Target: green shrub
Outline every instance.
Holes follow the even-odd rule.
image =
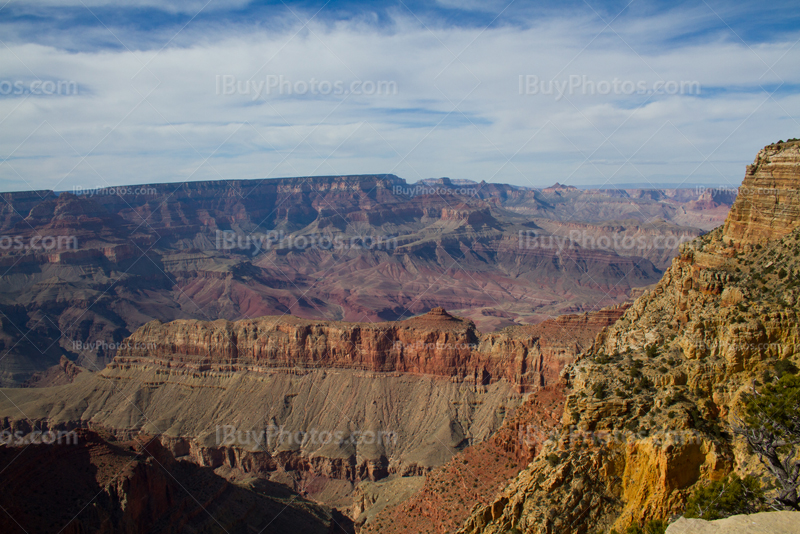
[[[595,358],[595,362],[601,364],[606,364],[611,362],[614,361],[612,356],[607,355],[602,353],[599,353]]]
[[[737,474],[732,474],[724,479],[712,482],[708,485],[697,488],[689,499],[684,516],[688,518],[698,518],[706,520],[720,519],[734,515],[756,513],[765,509],[765,498],[758,479],[750,475],[742,479]]]
[[[606,384],[602,382],[593,384],[592,389],[595,397],[600,400],[604,399],[607,395]]]
[[[798,368],[791,361],[787,359],[781,359],[776,362],[773,367],[778,378],[782,377],[786,374],[793,374],[798,372]]]
[[[638,525],[634,524],[627,527],[623,534],[664,534],[668,526],[667,520],[652,520],[645,524],[643,528]],[[612,529],[609,534],[619,534],[617,531]]]

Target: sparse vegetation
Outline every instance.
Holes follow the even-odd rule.
[[[724,479],[712,482],[695,490],[688,502],[684,516],[688,518],[698,518],[706,520],[720,519],[734,515],[756,513],[765,509],[765,498],[759,482],[755,477],[749,475],[742,479],[737,474],[732,474]]]
[[[780,359],[782,360],[777,360],[773,366],[776,375],[779,379],[788,374],[794,374],[798,372],[798,368],[791,361],[787,359]]]
[[[613,357],[605,354],[603,353],[599,353],[595,358],[595,362],[601,364],[605,364],[610,363],[614,361]]]
[[[643,526],[640,526],[636,524],[629,525],[622,534],[664,534],[668,525],[667,521],[663,520],[651,520]],[[612,529],[608,534],[619,534],[617,530]]]
[[[798,494],[800,487],[800,459],[797,455],[800,451],[800,376],[793,374],[784,374],[779,380],[764,384],[759,392],[755,390],[743,399],[745,417],[737,420],[734,429],[735,433],[745,438],[752,451],[757,455],[761,463],[775,479],[779,487],[772,504],[776,507],[800,511],[800,500]]]
[[[595,397],[600,400],[604,399],[607,395],[607,385],[603,382],[598,382],[592,385],[592,390]]]

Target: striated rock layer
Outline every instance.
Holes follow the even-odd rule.
[[[628,526],[680,514],[693,488],[731,473],[764,475],[762,468],[740,440],[731,438],[730,421],[737,412],[738,398],[754,384],[774,379],[782,360],[800,361],[800,231],[791,198],[800,185],[797,144],[766,147],[747,174],[744,186],[771,186],[779,190],[777,205],[786,204],[786,210],[777,209],[774,191],[757,187],[738,199],[725,225],[683,246],[660,282],[637,299],[619,321],[601,332],[592,348],[564,372],[573,390],[567,400],[560,433],[544,445],[543,451],[487,505],[477,508],[459,531],[463,534],[503,533],[515,528],[526,533],[592,533],[613,528],[623,532]]]
[[[0,501],[7,516],[3,521],[3,532],[8,534],[46,532],[117,534],[192,532],[264,533],[275,534],[286,532],[317,534],[352,532],[352,524],[330,509],[312,503],[285,489],[263,481],[253,480],[234,485],[210,471],[185,462],[178,462],[156,439],[146,436],[127,442],[107,441],[95,432],[80,429],[56,444],[40,444],[24,446],[0,446],[0,464],[3,468],[3,483],[0,489]]]
[[[415,477],[447,462],[460,451],[488,440],[499,428],[504,439],[493,446],[507,458],[525,458],[542,445],[534,438],[523,451],[513,443],[520,425],[509,427],[508,414],[524,401],[524,393],[554,384],[563,367],[589,346],[598,332],[624,314],[625,305],[593,313],[561,317],[532,326],[511,327],[492,334],[480,334],[471,321],[455,318],[442,309],[401,322],[357,323],[315,321],[286,316],[237,321],[199,321],[149,322],[122,343],[114,361],[100,373],[79,373],[72,383],[49,388],[5,389],[0,404],[0,427],[14,429],[100,427],[125,440],[144,432],[156,436],[174,456],[214,470],[231,479],[254,476],[285,484],[307,496],[358,516],[379,500],[374,492],[393,491],[390,483],[354,494],[357,483],[382,481],[388,477]],[[484,492],[494,492],[500,478],[485,483]]]
[[[431,531],[443,534],[455,531],[469,516],[471,510],[477,506],[490,504],[498,490],[503,488],[508,480],[514,477],[541,451],[543,444],[559,427],[564,404],[564,390],[562,382],[541,389],[526,399],[505,421],[502,426],[489,440],[468,448],[454,456],[450,461],[427,474],[421,489],[412,496],[390,506],[372,508],[356,520],[361,533],[394,534]]]
[[[800,183],[797,178],[800,174],[800,140],[767,146],[759,152],[753,164],[748,166],[744,180],[737,197],[726,220],[724,228],[724,240],[739,247],[784,236],[800,225]]]
[[[503,380],[523,391],[555,382],[564,366],[588,344],[595,333],[621,316],[626,307],[618,306],[590,314],[564,316],[532,326],[508,328],[496,333],[482,335],[471,321],[453,317],[440,307],[424,315],[399,322],[357,323],[306,320],[290,316],[276,316],[232,322],[223,320],[214,321],[180,320],[165,324],[154,320],[140,328],[123,343],[118,355],[104,372],[103,376],[114,376],[115,370],[143,367],[163,369],[173,373],[182,370],[193,372],[213,371],[218,372],[264,371],[270,369],[355,369],[364,371],[420,374],[451,378],[475,385],[487,385]]]
[[[0,386],[9,387],[49,384],[33,373],[56,373],[62,356],[84,368],[99,371],[115,357],[119,343],[147,321],[239,319],[286,314],[318,320],[369,321],[398,320],[443,306],[473,320],[483,333],[509,326],[536,323],[555,315],[588,311],[626,301],[632,289],[655,284],[676,253],[678,244],[720,224],[729,208],[734,194],[694,190],[578,190],[558,186],[544,191],[499,184],[456,183],[446,180],[416,185],[389,174],[155,184],[95,190],[80,194],[39,191],[2,194],[0,209],[0,345],[6,353],[0,362]]]

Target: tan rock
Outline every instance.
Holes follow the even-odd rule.
[[[710,521],[681,518],[667,528],[666,534],[797,534],[800,530],[800,512],[780,511],[782,512],[766,512],[749,515],[738,515],[718,520]]]
[[[724,241],[740,248],[785,235],[800,225],[800,147],[800,142],[792,142],[779,145],[769,145],[759,152],[753,164],[748,166],[744,181],[739,190],[739,194],[729,214],[724,227]]]

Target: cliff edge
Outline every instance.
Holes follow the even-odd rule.
[[[560,432],[553,435],[541,452],[489,505],[478,507],[460,530],[461,534],[500,533],[515,529],[528,533],[582,533],[626,529],[628,525],[681,514],[688,496],[697,485],[722,478],[731,472],[760,474],[760,468],[742,443],[732,437],[729,423],[741,394],[757,380],[771,380],[781,359],[797,362],[800,351],[798,316],[800,273],[800,222],[797,191],[800,186],[800,142],[767,145],[747,170],[742,190],[724,226],[685,244],[659,283],[636,300],[619,321],[600,332],[593,347],[564,371],[572,389],[567,399]]]

